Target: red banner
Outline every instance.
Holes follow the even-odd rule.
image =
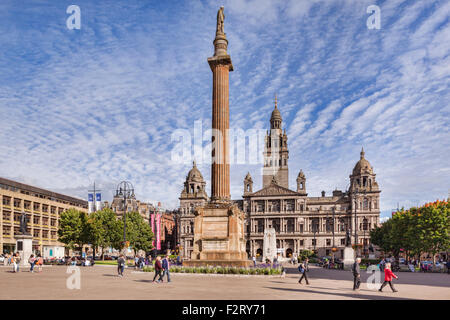
[[[151,229],[153,234],[155,235],[154,225],[155,219],[155,214],[151,214]],[[155,247],[155,242],[153,239],[152,244],[152,246]]]
[[[160,235],[160,214],[156,214],[156,248],[157,250],[161,250]]]

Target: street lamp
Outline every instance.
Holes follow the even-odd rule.
[[[332,209],[332,217],[333,221],[332,226],[332,237],[333,235],[332,242],[332,262],[334,265],[335,255],[336,248],[335,245],[335,206],[333,206]]]
[[[356,256],[358,256],[357,247],[358,249],[358,244],[357,227],[357,199],[356,197],[358,192],[358,188],[355,188],[353,192],[354,198],[355,215],[354,222],[354,228],[355,248]]]
[[[368,228],[368,221],[365,217],[363,220],[363,230],[364,234],[363,245],[364,245],[363,249],[365,257],[367,258],[366,245],[366,231]]]
[[[123,208],[124,212],[123,216],[124,226],[123,236],[123,240],[124,250],[127,246],[126,245],[126,219],[127,203],[127,199],[132,199],[135,197],[133,185],[130,182],[126,181],[121,181],[117,187],[116,192],[116,197],[122,197],[123,199]]]
[[[313,227],[314,243],[314,254],[316,251],[316,234],[318,230],[317,231],[318,224],[316,220],[313,220]]]

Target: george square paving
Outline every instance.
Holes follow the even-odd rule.
[[[151,283],[154,273],[137,271],[132,268],[126,269],[124,278],[117,277],[115,266],[80,267],[81,277],[81,289],[68,289],[66,283],[69,275],[65,266],[54,266],[44,267],[42,273],[30,273],[26,268],[17,273],[12,273],[9,267],[0,267],[0,284],[9,290],[0,290],[0,300],[34,299],[55,300],[160,300],[343,300],[352,299],[375,300],[433,299],[446,300],[450,299],[450,275],[445,273],[414,273],[400,272],[395,285],[399,292],[393,294],[388,286],[381,292],[368,289],[366,283],[369,274],[363,272],[360,292],[352,291],[352,276],[349,271],[329,270],[312,266],[309,273],[310,285],[298,284],[299,277],[296,267],[286,265],[287,273],[285,277],[275,276],[250,276],[178,274],[171,274],[171,283]]]

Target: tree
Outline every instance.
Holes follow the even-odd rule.
[[[437,201],[433,203],[428,203],[419,208],[412,208],[408,210],[403,209],[395,214],[392,218],[387,221],[380,226],[371,231],[371,242],[379,247],[386,253],[390,252],[397,258],[401,249],[404,250],[407,257],[411,254],[421,256],[422,252],[427,252],[433,255],[434,264],[436,254],[442,251],[448,251],[450,246],[450,218],[449,220],[450,204],[446,201]]]
[[[141,250],[148,251],[153,248],[152,241],[154,236],[150,226],[143,218],[138,212],[130,212],[126,214],[126,238],[130,243],[130,245],[135,252]],[[122,229],[123,231],[123,218],[120,220]]]
[[[82,251],[83,245],[88,243],[87,223],[88,219],[86,213],[79,211],[75,209],[70,209],[61,213],[59,224],[58,233],[58,240],[66,245],[70,249],[80,248]]]
[[[103,252],[103,248],[108,247],[113,247],[119,250],[121,239],[121,226],[120,222],[116,218],[115,214],[110,208],[105,208],[105,209],[94,212],[89,215],[88,224],[88,231],[89,243],[92,245],[95,257],[96,248],[101,247],[102,249],[102,260],[104,255]]]

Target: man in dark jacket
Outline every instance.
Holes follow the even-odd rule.
[[[301,274],[301,276],[298,282],[301,284],[303,279],[305,279],[307,285],[309,285],[309,283],[307,275],[307,270],[304,262],[301,262],[298,268],[298,269]]]
[[[360,266],[361,258],[358,257],[352,267],[352,270],[354,278],[354,283],[353,290],[359,290],[360,282]]]
[[[123,277],[123,273],[125,266],[125,261],[126,263],[124,256],[121,254],[118,259],[118,275],[119,277]]]
[[[170,282],[171,282],[170,277],[170,270],[169,272],[170,266],[169,255],[166,255],[164,259],[162,261],[162,266],[163,270],[162,279],[164,279],[164,277],[167,273],[167,281]]]

